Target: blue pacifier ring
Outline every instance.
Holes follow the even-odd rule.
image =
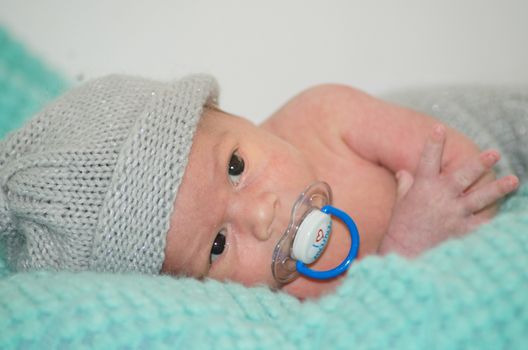
[[[298,260],[296,263],[296,268],[299,273],[305,276],[315,279],[324,280],[334,278],[338,276],[347,270],[357,255],[359,247],[360,239],[357,227],[355,223],[348,214],[330,205],[326,205],[320,210],[323,212],[337,217],[347,225],[352,243],[348,255],[338,266],[332,269],[324,271],[317,271],[309,268],[302,262]]]

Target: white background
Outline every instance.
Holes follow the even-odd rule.
[[[207,72],[217,76],[221,86],[221,107],[233,113],[242,115],[259,122],[299,91],[311,85],[326,82],[345,83],[375,94],[395,88],[425,84],[458,83],[528,84],[528,0],[493,0],[309,1],[238,1],[170,0],[164,1],[44,0],[40,1],[0,0],[0,24],[5,26],[34,52],[73,81],[80,81],[108,73],[128,73],[163,79],[169,79],[193,72]]]

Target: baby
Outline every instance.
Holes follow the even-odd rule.
[[[353,216],[361,236],[359,257],[392,252],[412,257],[451,237],[463,235],[492,217],[496,210],[495,203],[518,187],[519,181],[513,174],[496,180],[491,169],[499,159],[499,152],[492,150],[481,152],[467,137],[428,116],[381,101],[348,87],[332,85],[319,86],[301,93],[259,126],[216,108],[217,86],[209,76],[191,76],[169,84],[125,76],[109,76],[88,83],[71,91],[50,105],[22,129],[9,135],[0,145],[0,235],[10,265],[16,270],[45,268],[94,271],[161,273],[237,281],[246,285],[266,284],[302,298],[318,296],[335,288],[340,279],[322,282],[300,277],[283,287],[274,280],[270,266],[274,247],[286,228],[293,203],[305,187],[317,180],[326,181],[333,188],[333,205]],[[319,270],[335,267],[348,252],[350,239],[343,224],[335,219],[331,238],[323,255],[312,267]]]

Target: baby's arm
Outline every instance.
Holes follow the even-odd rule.
[[[446,135],[444,126],[437,125],[425,144],[414,177],[406,171],[402,171],[397,174],[398,182],[398,188],[397,199],[388,230],[379,248],[381,254],[392,252],[411,257],[415,256],[449,238],[462,235],[470,231],[482,223],[486,219],[476,214],[517,188],[519,183],[517,178],[513,174],[472,189],[472,185],[499,160],[499,153],[493,150],[485,151],[476,156],[470,158],[461,166],[450,171],[443,170],[441,164]]]
[[[320,136],[326,144],[332,144],[337,140],[342,140],[351,151],[365,160],[389,170],[394,174],[403,170],[415,175],[423,146],[434,125],[440,122],[430,116],[380,100],[348,86],[328,84],[314,87],[303,92],[290,101],[279,113],[283,122],[287,118],[294,120],[293,125],[312,124],[317,130],[325,130]],[[459,167],[468,159],[478,155],[480,151],[476,144],[466,136],[456,130],[446,126],[446,139],[441,163],[443,171],[450,171]],[[496,178],[490,169],[472,185],[477,187],[482,184],[489,183]],[[494,213],[494,208],[491,206],[478,215],[490,218]],[[304,118],[300,123],[296,118]]]
[[[430,116],[380,100],[353,88],[344,85],[328,84],[313,87],[303,92],[288,102],[276,115],[280,115],[281,125],[285,125],[285,119],[293,120],[291,124],[297,127],[304,124],[310,124],[319,130],[325,130],[319,136],[327,139],[327,143],[331,143],[335,140],[343,140],[352,151],[366,160],[382,166],[395,173],[401,170],[406,170],[414,174],[424,144],[433,126],[440,122]],[[457,167],[468,157],[480,153],[478,148],[468,137],[453,129],[446,126],[446,141],[442,161],[443,168],[447,170]],[[273,117],[269,122],[273,123]]]
[[[320,111],[319,115],[322,120],[326,119],[327,126],[334,127],[345,142],[353,151],[365,159],[381,165],[395,173],[400,170],[406,170],[414,174],[424,145],[434,125],[440,122],[434,118],[419,112],[389,103],[347,86],[333,85],[323,85],[306,91],[305,94],[313,94],[314,99],[319,106]],[[475,143],[463,134],[454,129],[446,127],[446,139],[442,162],[442,167],[447,170],[455,168],[464,162],[467,158],[480,152]]]

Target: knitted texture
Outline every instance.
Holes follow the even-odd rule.
[[[205,104],[214,103],[217,89],[215,81],[211,77],[196,75],[171,83],[163,83],[135,77],[111,76],[92,81],[70,91],[45,108],[21,129],[8,135],[0,144],[0,235],[9,265],[17,271],[38,268],[99,271],[159,273],[164,257],[165,240],[175,199],[187,162],[194,133]]]
[[[384,97],[390,100],[433,116],[465,134],[477,143],[481,149],[495,148],[501,151],[503,157],[496,168],[498,175],[516,174],[523,182],[528,180],[528,86],[508,87],[459,86],[455,87],[445,87],[410,89],[392,93]]]
[[[13,274],[0,280],[0,349],[117,348],[174,349],[424,349],[525,349],[528,342],[528,187],[523,187],[509,203],[508,211],[467,238],[447,242],[415,260],[409,261],[393,255],[385,257],[369,257],[353,265],[343,283],[336,292],[317,301],[300,302],[286,294],[272,292],[265,288],[245,288],[237,284],[159,276],[82,273],[59,273],[37,272]]]
[[[26,120],[46,103],[64,90],[68,84],[58,74],[47,68],[43,62],[34,56],[21,44],[11,37],[5,29],[0,26],[0,140],[8,132],[21,126]]]

